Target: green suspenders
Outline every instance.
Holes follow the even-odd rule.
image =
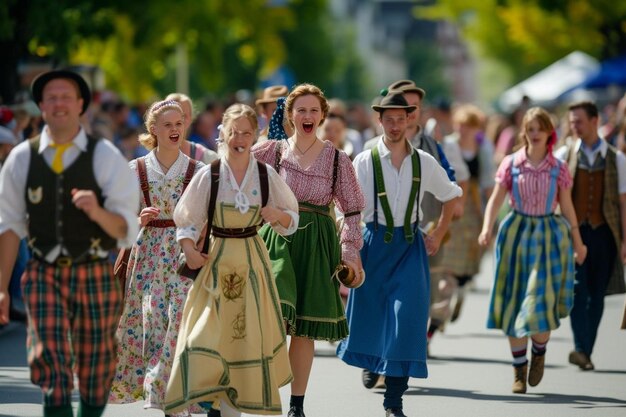
[[[374,171],[374,189],[375,193],[374,200],[374,221],[376,230],[378,225],[378,217],[377,213],[378,205],[378,198],[380,200],[386,223],[386,229],[384,239],[385,243],[390,243],[393,237],[394,222],[385,188],[381,162],[378,148],[376,145],[372,150],[372,156]],[[412,212],[416,201],[419,197],[421,181],[421,169],[420,160],[417,150],[413,150],[411,157],[412,161],[412,179],[411,190],[404,222],[404,231],[405,239],[409,244],[413,243],[416,230],[411,229],[410,225]]]
[[[413,243],[419,220],[419,205],[418,201],[421,183],[421,170],[420,159],[417,150],[413,149],[412,156],[412,181],[411,190],[409,198],[407,210],[405,214],[404,228],[405,238],[409,244]],[[416,230],[411,230],[410,225],[413,208],[417,201],[418,208],[416,222]]]

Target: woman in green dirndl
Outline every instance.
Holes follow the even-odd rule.
[[[293,236],[283,237],[266,227],[259,231],[267,245],[281,301],[281,307],[291,341],[289,355],[294,379],[291,385],[290,417],[304,417],[303,403],[314,354],[314,340],[338,341],[347,336],[348,329],[337,281],[332,279],[334,271],[341,262],[355,271],[356,279],[360,280],[363,274],[359,252],[362,245],[362,235],[360,225],[360,213],[364,206],[364,199],[349,157],[344,152],[336,150],[331,143],[321,141],[315,133],[328,113],[328,103],[321,90],[312,84],[301,84],[293,89],[283,104],[281,100],[275,115],[282,116],[283,112],[296,133],[285,140],[270,140],[256,145],[252,150],[257,160],[272,164],[293,191],[299,203],[300,218],[298,231]],[[332,202],[345,216],[339,236],[329,207]],[[273,135],[270,127],[269,139],[282,139]]]

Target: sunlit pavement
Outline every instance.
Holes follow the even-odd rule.
[[[404,410],[407,417],[430,416],[491,416],[495,417],[626,416],[626,331],[619,330],[624,303],[624,295],[606,297],[605,312],[593,358],[597,370],[585,373],[567,362],[568,353],[572,348],[572,338],[568,319],[563,320],[561,328],[554,332],[548,346],[545,377],[538,387],[530,387],[526,395],[511,394],[513,376],[507,340],[500,332],[485,329],[489,287],[491,280],[491,258],[487,257],[484,262],[483,273],[477,277],[473,290],[469,291],[460,320],[447,326],[444,334],[437,334],[431,346],[433,359],[429,360],[429,378],[425,380],[411,379],[404,401]],[[379,389],[367,390],[361,385],[360,370],[346,365],[334,356],[334,346],[327,343],[317,343],[316,355],[305,401],[306,417],[368,417],[385,416],[382,407],[383,391]],[[41,395],[38,389],[30,383],[24,350],[25,330],[22,325],[12,324],[0,331],[0,416],[42,416]],[[162,411],[142,409],[142,402],[128,405],[109,405],[104,417],[163,417]],[[285,416],[289,398],[289,387],[284,387],[281,393]]]

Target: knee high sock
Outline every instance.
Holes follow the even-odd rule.
[[[80,403],[77,414],[77,417],[99,417],[103,414],[106,405],[100,406],[92,406],[87,404],[81,400]]]
[[[44,417],[73,417],[73,410],[71,404],[68,404],[60,406],[44,406]]]
[[[303,409],[304,395],[300,396],[297,396],[291,395],[290,400],[290,407],[297,407]]]
[[[385,379],[386,389],[384,395],[383,407],[386,409],[394,408],[392,409],[402,409],[402,403],[403,405],[402,397],[408,388],[408,381],[409,377],[394,377],[386,376]]]
[[[532,354],[536,356],[540,356],[545,355],[547,347],[547,340],[546,342],[542,344],[534,341],[533,339],[532,342]]]
[[[524,345],[524,347],[516,348],[511,348],[511,350],[513,358],[513,366],[516,367],[521,367],[527,364],[528,361],[526,356],[527,354],[527,349]]]

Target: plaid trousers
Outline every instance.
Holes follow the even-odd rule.
[[[22,282],[25,303],[28,315],[28,326],[27,349],[32,382],[41,387],[44,395],[44,405],[52,407],[71,404],[74,370],[78,376],[81,401],[92,406],[102,406],[106,404],[115,369],[116,341],[115,334],[122,308],[122,296],[119,285],[112,272],[112,267],[107,259],[100,262],[80,264],[67,267],[60,267],[36,261],[30,263]]]

